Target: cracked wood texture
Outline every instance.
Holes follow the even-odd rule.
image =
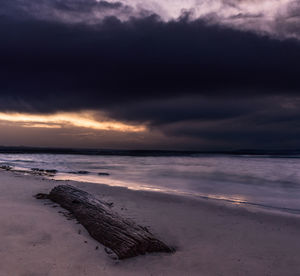
[[[119,259],[124,259],[147,253],[156,252],[173,252],[173,249],[161,241],[154,237],[154,235],[148,231],[146,227],[142,227],[131,220],[123,218],[118,214],[110,209],[107,204],[94,197],[93,195],[69,185],[59,185],[52,189],[48,197],[51,200],[55,202],[72,213],[75,217],[87,230],[91,236],[105,246],[109,248],[117,255]]]

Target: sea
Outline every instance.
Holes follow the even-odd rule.
[[[8,165],[14,168],[29,171],[33,169],[56,170],[56,174],[50,177],[56,180],[71,180],[124,187],[134,190],[140,190],[174,194],[182,196],[211,199],[275,210],[296,214],[300,214],[300,155],[252,155],[241,154],[237,155],[225,154],[206,154],[170,155],[140,156],[121,154],[123,155],[79,154],[27,153],[0,153],[0,165]]]

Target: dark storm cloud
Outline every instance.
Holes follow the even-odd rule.
[[[222,117],[212,119],[204,117],[202,120],[194,120],[170,122],[157,127],[162,129],[167,136],[174,137],[188,137],[201,138],[203,144],[215,147],[240,148],[267,148],[284,149],[299,148],[300,122],[300,98],[280,96],[262,96],[264,97],[248,98],[248,104],[251,108],[238,116]],[[232,99],[232,109],[235,106],[244,106],[240,99]],[[226,102],[223,102],[224,106],[227,106]]]
[[[96,1],[92,0],[80,1],[68,0],[70,1],[53,0],[52,3],[53,7],[54,7],[60,10],[69,11],[73,11],[90,12],[95,9],[95,8],[100,10],[111,9],[118,9],[123,7],[124,5],[120,2],[112,2],[114,3],[103,1]]]
[[[261,146],[300,145],[295,137],[300,134],[298,103],[300,88],[299,75],[300,45],[297,40],[277,40],[247,32],[234,30],[217,25],[208,24],[202,20],[189,20],[189,16],[164,23],[159,16],[154,15],[122,21],[114,17],[107,17],[100,22],[91,26],[83,24],[67,24],[53,20],[41,20],[28,15],[10,16],[8,12],[1,12],[0,23],[0,110],[5,111],[40,112],[72,111],[89,109],[104,112],[113,118],[125,121],[147,123],[151,129],[160,131],[170,137],[200,138],[202,145],[248,147]],[[81,1],[53,1],[56,10],[67,10],[71,12],[78,9],[77,5]],[[96,3],[103,10],[121,10],[125,7],[118,2],[112,4],[104,1]],[[89,14],[89,4],[82,13]],[[91,5],[96,5],[93,0]]]
[[[189,22],[183,19],[179,21],[166,23],[160,21],[155,15],[144,19],[134,19],[123,23],[114,18],[108,18],[98,26],[90,27],[31,20],[22,21],[9,19],[5,17],[1,17],[0,34],[1,38],[0,53],[1,109],[23,108],[32,111],[54,111],[58,109],[75,109],[98,108],[120,103],[151,99],[167,98],[182,94],[201,95],[245,95],[275,93],[298,93],[300,86],[298,79],[299,74],[300,46],[297,41],[278,41],[248,33],[228,29],[216,26],[208,26],[200,21]]]
[[[212,147],[223,148],[232,148],[239,149],[243,148],[280,149],[292,149],[299,148],[299,142],[300,128],[299,126],[295,128],[292,123],[279,123],[275,121],[269,125],[259,125],[255,120],[230,120],[210,122],[209,124],[204,124],[193,122],[178,123],[173,125],[168,125],[163,128],[164,133],[170,137],[186,137],[190,138],[192,137],[201,139],[203,145]]]
[[[159,126],[157,125],[163,126],[166,124],[183,121],[194,120],[202,121],[223,119],[240,117],[248,114],[256,110],[263,109],[266,107],[266,103],[257,99],[252,99],[248,97],[240,98],[239,99],[234,96],[224,97],[210,97],[208,96],[204,97],[191,96],[187,97],[176,97],[167,99],[144,101],[145,102],[140,101],[138,104],[134,103],[123,105],[112,106],[108,109],[112,117],[119,119],[125,119],[135,121],[145,122],[149,121],[150,125]]]
[[[134,13],[131,7],[120,2],[114,2],[90,0],[33,0],[29,1],[17,0],[12,0],[8,1],[4,0],[1,6],[0,14],[9,16],[13,18],[32,18],[46,20],[51,22],[56,21],[71,23],[83,22],[86,24],[94,24],[104,18],[104,17],[113,15],[122,17],[123,16],[128,16]]]

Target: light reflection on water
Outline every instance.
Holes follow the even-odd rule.
[[[230,201],[234,201],[237,204],[244,203],[248,200],[244,197],[236,195],[228,196],[224,195],[204,194],[199,192],[185,191],[178,189],[174,189],[163,187],[144,185],[140,183],[132,181],[127,181],[116,180],[108,177],[99,179],[96,175],[73,175],[62,173],[58,173],[53,179],[60,180],[70,180],[82,182],[93,183],[106,184],[111,186],[122,187],[126,187],[133,190],[155,191],[158,192],[171,193],[185,195],[206,197],[214,199]]]
[[[0,154],[0,163],[8,164],[26,169],[37,168],[58,170],[55,180],[73,180],[85,182],[100,183],[116,186],[121,186],[136,190],[142,190],[162,192],[229,201],[238,204],[249,203],[253,205],[270,206],[277,208],[300,210],[300,158],[289,158],[256,157],[242,156],[208,156],[186,157],[137,157],[115,156],[61,155],[49,154]],[[88,171],[88,174],[74,174],[79,171]],[[97,173],[109,173],[109,176],[103,175]]]

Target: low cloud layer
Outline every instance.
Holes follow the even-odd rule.
[[[106,116],[111,119],[132,124],[146,125],[153,135],[143,139],[143,146],[160,146],[171,140],[174,147],[201,149],[206,148],[299,148],[300,91],[299,75],[300,43],[297,39],[286,39],[290,37],[298,38],[299,3],[291,1],[184,1],[179,2],[157,1],[146,3],[135,1],[122,1],[118,2],[85,0],[52,1],[44,0],[25,1],[13,0],[2,2],[0,12],[0,112],[13,112],[42,113],[92,111]]]

